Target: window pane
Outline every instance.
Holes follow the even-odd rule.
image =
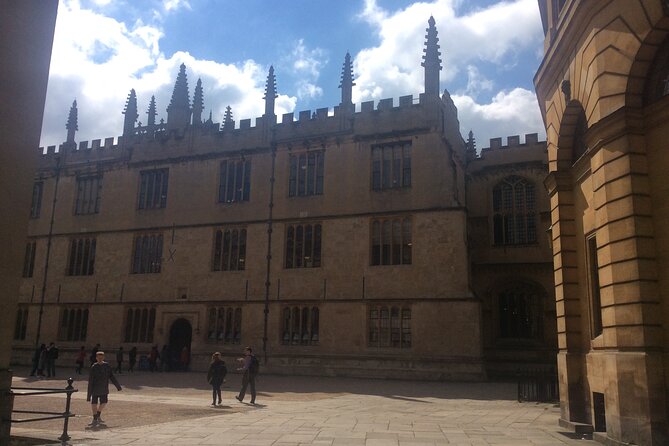
[[[290,226],[287,231],[286,240],[286,255],[285,264],[286,268],[294,268],[294,261],[293,263],[294,256],[294,227]]]
[[[412,182],[411,175],[411,144],[406,144],[403,148],[403,187],[410,187]]]
[[[403,221],[402,228],[403,232],[402,237],[403,244],[402,253],[402,264],[412,264],[412,223],[410,218],[405,218]]]
[[[400,220],[398,219],[392,221],[392,264],[396,265],[401,263],[401,241],[402,233],[401,229]]]
[[[372,148],[372,190],[381,190],[381,162],[382,150],[378,147]]]
[[[372,260],[371,265],[381,265],[381,225],[379,221],[374,221],[372,224]]]
[[[220,165],[219,191],[219,202],[225,202],[227,179],[227,161],[222,161]]]
[[[290,160],[290,166],[289,189],[289,196],[295,196],[296,194],[297,173],[298,167],[297,157],[291,155]]]
[[[313,258],[313,267],[321,267],[321,246],[322,232],[322,228],[321,224],[316,224],[314,228],[314,235]]]
[[[316,189],[315,194],[323,194],[324,172],[324,160],[325,152],[318,152],[317,155],[317,162],[316,185]]]
[[[314,195],[315,177],[315,171],[316,167],[315,158],[315,154],[312,152],[307,155],[307,166],[306,189],[306,195]]]
[[[305,194],[306,172],[307,168],[306,161],[306,155],[299,155],[298,182],[298,196],[304,196]]]

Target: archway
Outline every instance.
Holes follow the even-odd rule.
[[[175,370],[183,370],[187,369],[190,361],[190,356],[192,336],[192,327],[189,321],[183,318],[179,318],[173,322],[170,329],[169,344],[169,357],[167,359],[170,369]],[[185,348],[188,355],[185,362],[182,353]],[[164,357],[162,361],[166,361]]]

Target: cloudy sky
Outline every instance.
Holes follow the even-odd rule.
[[[191,99],[197,78],[203,79],[205,116],[211,111],[215,122],[221,122],[226,106],[231,105],[235,121],[261,116],[264,110],[263,94],[268,67],[274,65],[279,95],[276,104],[276,114],[336,106],[340,101],[339,81],[345,53],[350,52],[354,62],[354,102],[392,98],[410,94],[416,96],[423,91],[422,53],[428,17],[434,16],[439,34],[442,56],[441,88],[449,91],[458,108],[462,135],[474,130],[478,148],[487,147],[491,137],[538,132],[543,137],[543,126],[531,80],[541,60],[543,34],[536,0],[438,0],[418,2],[396,0],[61,0],[57,20],[41,142],[43,146],[63,143],[68,110],[76,98],[79,114],[77,142],[120,135],[124,105],[130,88],[136,89],[141,122],[146,123],[146,112],[152,94],[156,97],[159,118],[164,118],[180,63],[186,63]]]

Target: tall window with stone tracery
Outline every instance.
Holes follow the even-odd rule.
[[[510,176],[498,183],[493,189],[493,236],[495,245],[518,245],[536,243],[537,239],[536,222],[536,203],[535,186],[524,178],[516,176]]]
[[[368,317],[368,346],[373,347],[407,348],[411,348],[411,309],[407,307],[389,306],[373,306],[369,308]]]

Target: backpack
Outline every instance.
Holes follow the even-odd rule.
[[[249,366],[249,373],[254,376],[258,374],[260,365],[259,361],[255,355],[251,355],[251,362]]]

